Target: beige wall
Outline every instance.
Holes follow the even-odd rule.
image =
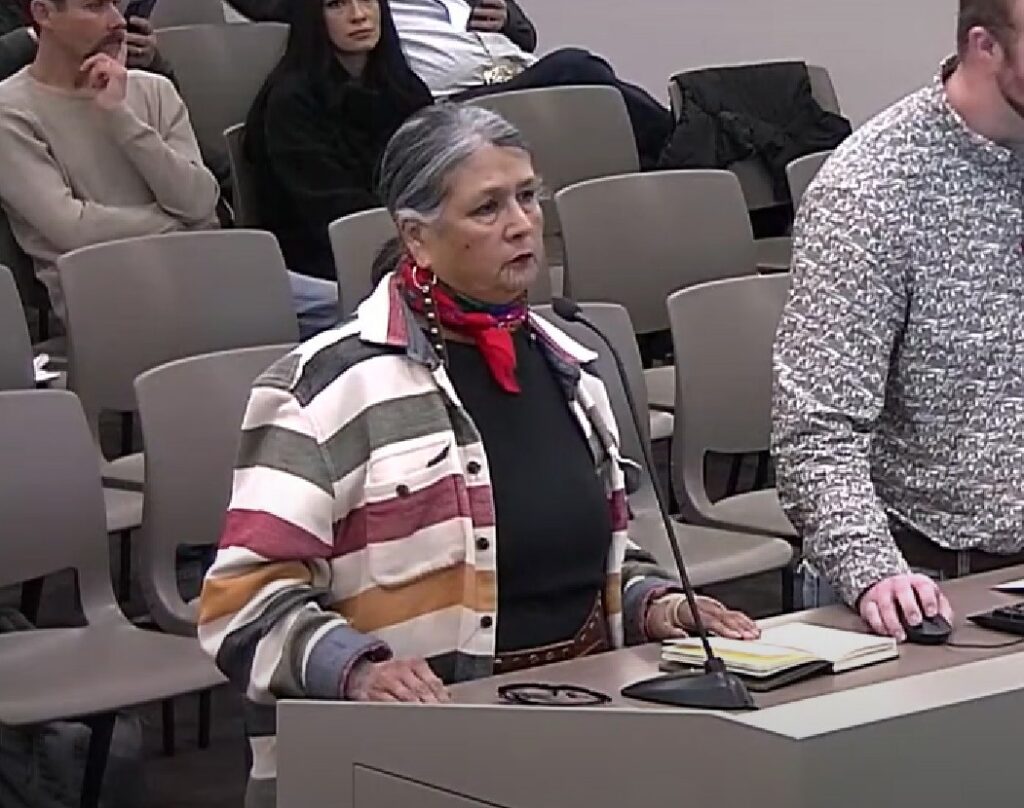
[[[542,51],[565,45],[582,45],[610,59],[622,77],[640,84],[660,98],[666,98],[667,76],[684,69],[717,64],[792,58],[823,65],[831,71],[844,111],[857,125],[895,100],[930,80],[942,58],[953,50],[957,0],[520,0],[540,32]]]

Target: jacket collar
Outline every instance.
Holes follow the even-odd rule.
[[[397,274],[392,273],[384,278],[369,297],[357,309],[360,338],[364,342],[404,350],[409,359],[435,371],[440,365],[440,360],[399,290]],[[598,355],[575,341],[564,332],[530,311],[528,326],[537,337],[549,361],[569,390],[574,391],[579,382],[581,367],[596,360]]]

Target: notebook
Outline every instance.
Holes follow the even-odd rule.
[[[715,652],[732,672],[751,678],[770,678],[800,667],[823,668],[835,674],[896,658],[900,654],[895,639],[795,622],[763,630],[760,640],[750,642],[714,637],[710,641]],[[699,666],[705,661],[702,646],[698,638],[668,641],[663,648],[662,657],[665,662]]]

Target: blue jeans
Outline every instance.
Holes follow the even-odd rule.
[[[840,596],[824,577],[819,574],[808,562],[804,560],[800,565],[795,576],[795,606],[798,610],[822,607],[842,603]],[[942,576],[938,571],[921,568],[914,568],[913,572],[925,575],[936,580],[941,580]]]
[[[294,307],[299,323],[300,339],[304,341],[323,331],[335,327],[340,320],[338,283],[293,272],[288,272]]]

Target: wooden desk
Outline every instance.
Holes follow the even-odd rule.
[[[456,686],[452,706],[378,705],[297,701],[279,704],[279,807],[310,808],[318,805],[360,808],[567,808],[571,806],[743,806],[750,804],[772,808],[880,808],[896,807],[961,808],[965,805],[1017,804],[1019,787],[1015,742],[1024,721],[1024,645],[978,650],[903,645],[900,660],[836,676],[816,679],[772,693],[754,695],[761,709],[740,714],[662,708],[622,699],[620,687],[657,673],[658,647],[648,646]],[[954,641],[1001,643],[1013,638],[967,626],[966,615],[1016,599],[991,591],[992,584],[1024,577],[1024,566],[949,583],[944,587],[957,611]],[[613,705],[571,709],[498,705],[495,687],[514,680],[580,684],[614,695]],[[844,628],[860,628],[857,616],[842,608],[829,608],[764,622],[807,621]]]

